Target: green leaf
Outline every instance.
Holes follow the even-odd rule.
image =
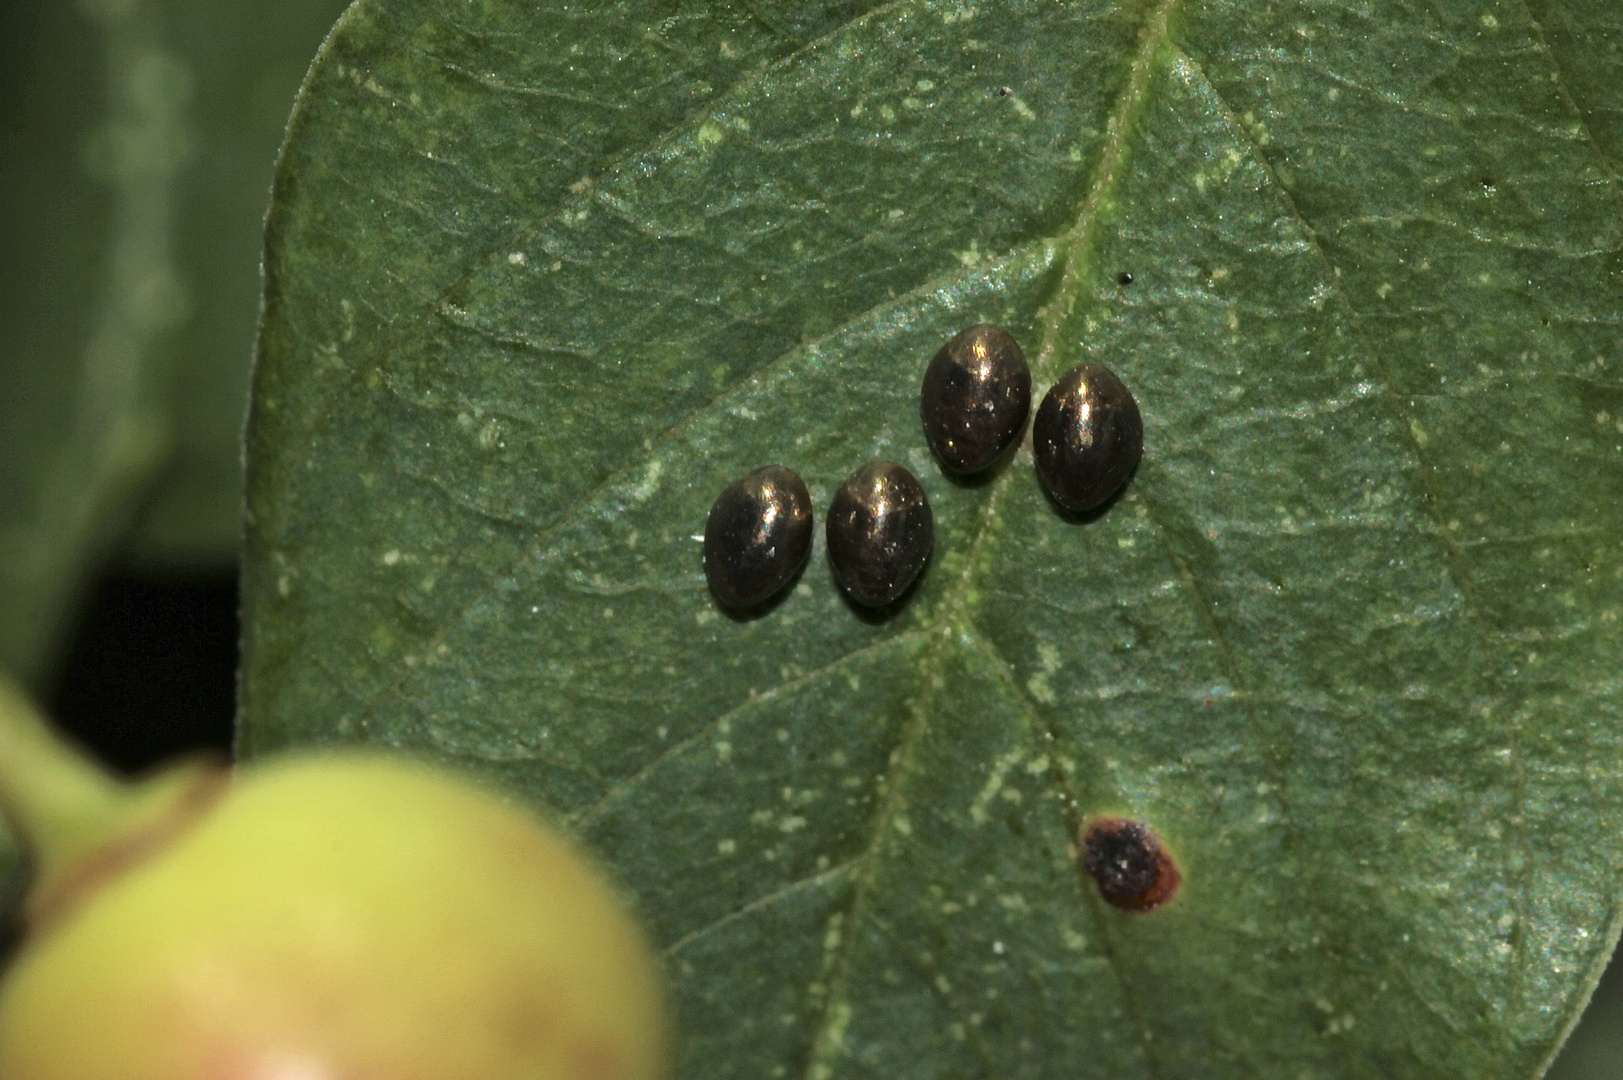
[[[0,661],[38,680],[46,677],[62,632],[89,572],[115,547],[143,563],[162,565],[235,562],[240,539],[240,435],[257,306],[259,236],[272,162],[301,74],[342,5],[333,0],[219,3],[215,0],[110,0],[79,5],[29,2],[7,5],[2,36],[6,127],[0,133],[0,316],[7,330],[0,344],[0,446]]]
[[[0,345],[0,446],[0,663],[36,679],[42,674],[81,581],[132,512],[139,486],[163,457],[168,439],[158,397],[144,376],[145,353],[174,321],[174,282],[160,243],[136,223],[162,198],[164,177],[175,166],[170,109],[175,88],[171,68],[149,63],[145,97],[135,94],[128,64],[112,77],[97,27],[71,4],[12,4],[6,7],[4,152],[0,154],[0,219],[3,224],[0,305],[6,330]],[[97,128],[109,135],[96,141],[103,150],[119,145],[143,165],[144,185],[109,185],[110,167],[93,176],[87,166],[87,141]],[[144,40],[146,26],[138,19],[119,27]],[[105,258],[116,237],[121,257]]]
[[[1598,133],[1619,102],[1602,4],[1434,5],[936,3],[488,5],[364,1],[349,10],[306,84],[278,172],[268,227],[267,290],[250,423],[244,751],[345,740],[407,745],[473,765],[551,808],[611,862],[665,950],[681,1010],[685,1077],[1533,1077],[1580,1009],[1618,932],[1623,806],[1618,611],[1623,605],[1623,423],[1617,146]],[[1026,345],[1039,391],[1076,362],[1107,363],[1133,387],[1146,419],[1146,457],[1123,497],[1093,521],[1062,520],[1038,490],[1026,449],[989,483],[956,485],[933,466],[918,426],[917,384],[934,349],[974,320],[998,321]],[[820,547],[792,594],[758,619],[729,619],[708,598],[696,535],[725,483],[768,461],[800,470],[821,510],[845,474],[877,455],[907,463],[929,490],[938,529],[933,564],[899,611],[865,618],[840,598]],[[1078,824],[1104,812],[1142,818],[1181,863],[1182,893],[1150,915],[1108,908],[1074,856]]]
[[[162,0],[164,42],[185,69],[191,88],[185,116],[195,149],[187,168],[175,177],[172,231],[176,270],[190,294],[190,318],[178,329],[164,359],[167,411],[177,441],[134,525],[132,558],[157,566],[236,563],[241,541],[241,436],[258,305],[260,239],[272,166],[299,83],[323,37],[346,4],[341,0]]]

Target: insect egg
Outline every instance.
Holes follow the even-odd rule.
[[[933,545],[933,515],[921,485],[907,469],[891,461],[874,461],[853,472],[837,492],[829,509],[826,531],[830,559],[840,583],[855,603],[870,607],[884,606],[904,593],[924,567]]]
[[[946,472],[970,476],[987,470],[1020,434],[1029,411],[1031,378],[1028,365],[1018,344],[999,327],[978,323],[958,333],[937,352],[926,369],[920,396],[920,411],[926,437]]]
[[[1134,396],[1111,370],[1097,365],[1081,365],[1068,372],[1048,391],[1039,407],[1033,426],[1033,448],[1037,472],[1045,488],[1059,505],[1069,511],[1086,511],[1104,502],[1124,484],[1140,460],[1143,438],[1142,420]]]
[[[813,532],[813,517],[809,492],[799,474],[778,464],[754,470],[723,489],[711,508],[705,528],[703,548],[705,569],[710,588],[720,603],[727,608],[746,608],[762,603],[778,593],[794,578],[809,557]]]

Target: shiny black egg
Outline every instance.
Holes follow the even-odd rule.
[[[1081,365],[1068,372],[1048,391],[1039,407],[1033,425],[1033,449],[1037,473],[1046,490],[1063,509],[1074,512],[1087,511],[1106,501],[1124,484],[1137,465],[1142,454],[1143,424],[1136,401],[1124,383],[1109,369],[1095,365]]]
[[[790,583],[808,559],[813,535],[813,516],[810,495],[799,474],[780,465],[770,465],[754,470],[726,487],[715,500],[706,523],[703,547],[705,571],[712,592],[723,606],[736,609],[749,608],[767,601]]]
[[[829,556],[838,580],[853,601],[867,607],[882,607],[903,594],[922,571],[933,547],[933,515],[923,488],[912,474],[900,464],[876,460],[852,473],[834,496],[825,525]]]
[[[937,352],[927,367],[920,394],[920,409],[925,435],[945,472],[965,477],[986,471],[1019,436],[1029,411],[1031,376],[1024,354],[1012,337],[996,326],[978,323],[958,333]]]

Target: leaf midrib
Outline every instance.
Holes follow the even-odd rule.
[[[876,809],[866,845],[858,857],[864,863],[840,923],[828,993],[813,1034],[803,1080],[828,1080],[844,1043],[835,1019],[849,990],[852,943],[870,913],[880,860],[876,857],[903,797],[902,792],[917,748],[929,726],[931,690],[945,650],[960,627],[968,629],[976,642],[984,639],[970,624],[965,606],[982,559],[984,544],[998,523],[997,506],[1009,483],[1007,471],[993,480],[960,580],[939,606],[935,627],[920,632],[936,639],[920,669],[920,692],[912,718],[890,756],[884,790]],[[1140,44],[1130,67],[1128,80],[1111,111],[1099,160],[1072,227],[1056,244],[1066,265],[1052,295],[1033,366],[1039,382],[1052,382],[1061,332],[1082,290],[1087,255],[1094,244],[1103,205],[1119,182],[1129,136],[1144,105],[1154,65],[1169,41],[1169,20],[1178,0],[1158,0],[1139,30]],[[1135,1033],[1150,1077],[1158,1073],[1141,1007],[1117,959],[1117,950],[1108,947],[1103,951],[1134,1019]],[[1076,805],[1070,786],[1056,764],[1049,774],[1060,786],[1064,807]],[[1097,932],[1108,937],[1107,925],[1094,901],[1091,907]],[[1022,695],[1016,700],[1035,719]]]

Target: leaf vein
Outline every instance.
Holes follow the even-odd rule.
[[[357,385],[373,370],[381,367],[423,321],[434,316],[439,308],[474,279],[476,275],[498,262],[508,251],[534,237],[546,222],[554,220],[569,207],[591,196],[596,177],[588,177],[574,185],[582,190],[572,199],[565,199],[528,223],[509,232],[504,240],[471,257],[465,270],[429,302],[419,304],[416,311],[407,315],[398,332],[384,340],[375,351],[357,363],[344,382],[345,389]],[[761,79],[770,71],[789,65],[804,52],[832,35],[911,1],[893,0],[831,27],[821,37],[801,44],[784,56],[745,72],[738,80],[701,103],[665,130],[625,151],[603,167],[595,176],[608,176],[676,139],[695,125],[698,118],[712,113],[725,101]],[[306,451],[321,430],[333,420],[344,394],[332,394],[327,405],[310,420],[304,439]],[[410,44],[409,37],[384,54],[385,58]],[[411,39],[432,19],[429,15],[412,32]],[[298,120],[296,113],[289,127]]]
[[[756,707],[766,704],[782,694],[799,689],[844,668],[847,664],[895,645],[918,640],[921,635],[917,630],[891,637],[877,639],[844,654],[795,678],[787,680],[723,712],[697,732],[668,748],[645,766],[615,785],[590,807],[569,817],[582,828],[595,820],[614,802],[628,793],[685,750],[708,737],[721,725]]]

